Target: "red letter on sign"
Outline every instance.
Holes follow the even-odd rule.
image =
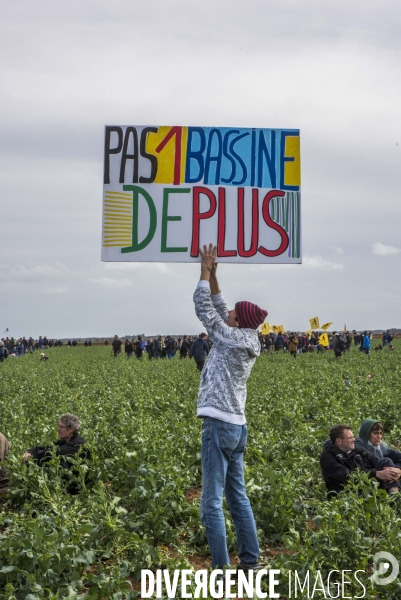
[[[207,219],[213,216],[216,210],[217,203],[214,195],[212,191],[205,187],[195,186],[193,189],[193,227],[192,232],[191,257],[197,257],[199,253],[199,241],[200,221],[203,219]],[[204,213],[199,212],[200,205],[199,198],[200,194],[206,195],[210,201],[210,209]]]
[[[225,250],[224,247],[226,227],[226,220],[225,197],[225,188],[220,187],[218,191],[218,197],[219,201],[218,208],[218,226],[217,249],[217,257],[225,257],[236,256],[237,252],[234,250]]]
[[[275,230],[280,234],[281,238],[281,244],[277,250],[268,250],[261,246],[259,248],[259,252],[266,256],[273,257],[278,256],[285,252],[288,247],[289,243],[289,239],[287,233],[282,227],[272,220],[270,216],[269,209],[270,200],[275,197],[280,196],[284,196],[285,192],[278,190],[273,190],[267,193],[263,201],[262,207],[262,211],[263,217],[267,225],[271,228]]]
[[[258,245],[259,223],[258,189],[252,189],[252,225],[251,244],[250,249],[246,251],[244,245],[245,241],[244,206],[244,188],[238,188],[238,252],[240,257],[251,257],[256,254]]]

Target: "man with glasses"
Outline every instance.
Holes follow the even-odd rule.
[[[368,473],[370,477],[378,480],[381,488],[385,489],[391,494],[399,492],[400,485],[398,481],[401,475],[401,470],[395,466],[392,460],[387,457],[377,458],[373,453],[369,452],[362,447],[355,447],[355,438],[349,425],[338,425],[331,428],[329,433],[330,439],[325,442],[323,452],[320,459],[323,476],[328,491],[327,495],[329,499],[343,490],[353,472],[360,470]]]
[[[76,476],[76,471],[71,469],[72,463],[68,458],[79,453],[82,459],[91,460],[91,454],[88,448],[83,446],[86,444],[85,439],[78,434],[82,424],[76,415],[69,413],[61,415],[57,426],[58,440],[53,443],[56,448],[54,453],[56,457],[59,457],[60,465],[65,469],[69,470]],[[28,461],[31,457],[39,466],[43,466],[53,458],[52,446],[37,446],[30,449],[23,456],[23,462]],[[63,477],[68,482],[67,491],[72,494],[78,493],[79,489],[78,483],[66,475]]]

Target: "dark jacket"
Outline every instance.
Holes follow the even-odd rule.
[[[381,422],[373,419],[365,419],[362,423],[360,429],[359,434],[355,441],[355,446],[362,447],[371,453],[375,455],[378,459],[383,458],[390,458],[396,467],[401,468],[401,452],[398,451],[390,447],[383,443],[377,446],[370,443],[369,438],[373,426]]]
[[[154,351],[156,356],[160,356],[161,352],[161,342],[159,339],[155,339],[154,342]]]
[[[8,351],[6,347],[5,346],[1,346],[0,349],[0,362],[1,362],[8,357]]]
[[[71,461],[69,461],[68,456],[72,456],[80,452],[80,457],[87,460],[91,460],[91,454],[88,448],[84,448],[85,440],[77,434],[67,442],[63,439],[60,439],[54,442],[56,449],[55,455],[60,458],[60,464],[64,469],[69,470],[71,474],[77,476],[77,472],[71,469],[72,465]],[[52,457],[52,446],[37,446],[28,450],[39,466],[44,466]],[[68,484],[66,489],[69,493],[74,495],[79,492],[79,486],[77,480],[74,481],[70,474],[66,474],[63,478]],[[87,475],[86,479],[86,483],[89,483],[89,478]]]
[[[284,338],[281,333],[279,333],[276,338],[275,341],[275,348],[276,350],[285,348],[284,347]]]
[[[200,362],[204,361],[206,357],[209,353],[209,346],[205,339],[198,337],[193,342],[190,349],[191,356],[193,357],[196,362]]]
[[[56,447],[56,456],[63,456],[61,457],[77,454],[82,446],[85,444],[85,440],[77,434],[67,442],[63,439],[59,439],[53,443]],[[49,461],[52,457],[51,446],[37,446],[27,450],[33,457],[39,465]],[[86,448],[81,451],[81,457],[90,458],[90,450]],[[62,458],[60,462],[64,468],[69,468],[70,466],[68,459]]]
[[[337,354],[341,354],[345,349],[345,344],[343,340],[338,336],[334,335],[332,341],[332,347],[336,355]]]
[[[175,343],[173,339],[171,338],[165,340],[165,347],[166,351],[168,354],[172,354],[174,352],[175,348]]]
[[[328,492],[328,496],[341,492],[348,481],[351,473],[356,471],[358,468],[362,471],[368,473],[370,477],[375,477],[379,459],[369,452],[362,448],[356,448],[346,454],[328,440],[324,446],[324,450],[320,458],[320,463],[322,470],[323,476]]]

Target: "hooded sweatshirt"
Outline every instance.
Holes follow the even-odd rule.
[[[391,448],[385,444],[383,442],[377,445],[373,445],[369,440],[369,438],[371,431],[376,424],[381,423],[380,421],[372,419],[364,419],[360,428],[359,434],[355,441],[355,446],[362,447],[374,454],[377,458],[382,458],[386,457],[392,459],[396,467],[401,467],[401,452],[398,451]]]
[[[210,352],[201,376],[198,398],[197,417],[211,417],[219,420],[238,425],[245,425],[246,383],[256,358],[260,353],[260,345],[258,337],[258,333],[255,329],[231,327],[225,324],[228,314],[228,310],[222,293],[211,296],[209,282],[200,280],[194,294],[195,312],[206,329],[213,346]]]

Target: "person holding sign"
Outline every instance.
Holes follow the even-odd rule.
[[[203,418],[202,433],[202,480],[201,519],[206,528],[206,533],[212,558],[212,568],[222,568],[230,564],[226,540],[225,523],[222,504],[224,492],[235,525],[240,563],[237,568],[245,570],[259,570],[259,550],[256,527],[252,509],[245,489],[243,458],[247,437],[245,410],[247,380],[260,350],[257,330],[267,317],[267,311],[249,302],[237,302],[234,309],[229,311],[217,282],[215,261],[217,248],[211,244],[201,252],[201,277],[194,294],[195,311],[206,330],[213,345],[201,376],[196,417]]]

